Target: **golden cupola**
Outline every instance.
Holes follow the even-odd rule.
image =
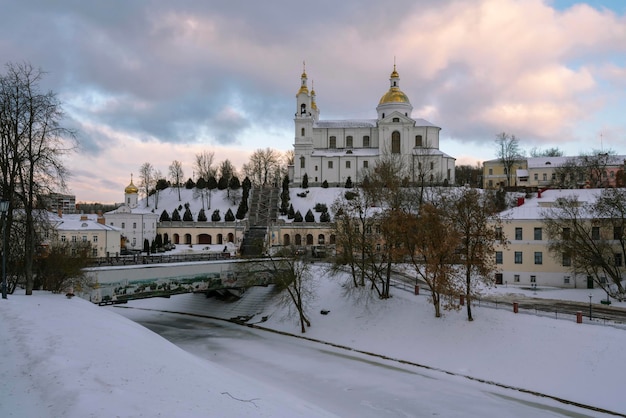
[[[134,184],[132,178],[132,174],[131,177],[131,181],[129,185],[125,188],[125,194],[137,194],[139,190],[138,189]]]
[[[399,85],[399,76],[394,63],[394,68],[391,74],[390,79],[390,89],[380,98],[379,104],[396,103],[410,103],[408,97],[405,93],[400,90]]]

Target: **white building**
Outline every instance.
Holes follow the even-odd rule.
[[[59,215],[50,214],[49,218],[54,227],[55,240],[62,243],[70,243],[70,251],[74,251],[71,245],[83,243],[89,243],[91,250],[90,257],[111,257],[119,255],[120,251],[120,232],[117,228],[106,225],[103,217],[95,215],[62,215],[59,210]]]
[[[142,208],[138,207],[138,188],[133,184],[132,177],[131,182],[125,189],[125,196],[124,203],[116,209],[105,214],[106,224],[120,229],[126,249],[130,249],[143,250],[144,244],[144,240],[148,240],[150,245],[155,238],[157,233],[157,223],[159,216],[153,212],[152,208],[148,207]]]
[[[381,98],[376,109],[378,118],[369,120],[345,120],[325,121],[319,119],[320,112],[317,106],[315,90],[308,91],[306,71],[302,73],[300,88],[296,96],[294,166],[290,168],[289,176],[296,183],[301,183],[306,172],[310,185],[318,185],[326,181],[331,185],[343,185],[348,177],[357,182],[361,180],[363,169],[373,168],[380,157],[388,154],[401,156],[410,171],[410,181],[430,184],[453,183],[455,159],[439,150],[439,135],[441,128],[423,119],[412,119],[413,108],[407,95],[400,90],[400,78],[395,66],[390,78],[390,88]]]

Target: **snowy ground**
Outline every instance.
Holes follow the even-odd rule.
[[[80,299],[42,293],[33,296],[9,295],[9,300],[0,300],[0,333],[3,337],[3,360],[0,364],[0,417],[215,416],[258,416],[287,417],[330,416],[334,415],[285,386],[276,387],[271,381],[249,376],[189,353],[117,313],[131,312],[124,308],[100,308]],[[345,299],[340,281],[317,271],[317,298],[311,306],[312,326],[305,335],[309,337],[415,363],[458,375],[470,387],[477,385],[465,376],[541,393],[626,415],[622,385],[624,370],[621,359],[626,341],[626,331],[606,326],[518,314],[502,310],[474,307],[474,322],[466,322],[465,312],[446,312],[443,318],[434,318],[432,307],[425,296],[394,290],[394,298],[386,301]],[[166,299],[154,299],[130,302],[126,308],[182,310],[192,302],[197,306],[207,302],[203,295],[186,294]],[[293,320],[286,318],[284,309],[272,303],[259,311],[256,320],[269,315],[264,327],[297,334],[299,329]],[[589,290],[560,290],[540,289],[537,296],[588,301]],[[560,404],[572,413],[550,410],[544,416],[609,416]],[[460,416],[461,404],[438,405],[437,412],[440,416]],[[293,361],[292,367],[311,367],[304,356]],[[482,411],[481,416],[502,416],[502,409],[495,408],[489,411]],[[415,395],[420,402],[429,402],[429,392],[416,391]],[[604,296],[594,289],[594,302]],[[510,286],[493,291],[511,292]],[[522,289],[512,289],[516,292],[535,292]],[[322,309],[329,310],[328,315],[320,315]],[[535,402],[549,402],[541,397]]]

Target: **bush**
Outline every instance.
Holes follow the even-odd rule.
[[[198,222],[206,222],[207,220],[207,218],[204,209],[201,209],[198,214],[198,219],[197,217]]]
[[[322,203],[316,203],[314,210],[317,212],[326,212],[328,209],[326,204]]]
[[[328,188],[329,186],[328,182],[326,181],[328,180],[324,180],[322,184],[322,188]]]
[[[211,219],[213,222],[217,222],[221,221],[221,216],[219,210],[220,209],[216,209],[212,214]]]
[[[355,199],[358,195],[358,193],[356,192],[350,191],[346,191],[344,195],[346,199],[347,200],[351,200]]]

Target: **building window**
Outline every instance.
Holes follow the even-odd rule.
[[[77,241],[77,237],[73,235],[71,238],[71,241],[74,243],[78,242]]]
[[[434,170],[434,162],[430,162],[430,169],[431,171]]]
[[[534,180],[537,181],[538,181],[538,173],[534,173]]]
[[[365,233],[367,234],[371,234],[372,232],[372,226],[368,224],[368,225],[365,226]]]
[[[535,227],[534,230],[534,240],[542,240],[542,228],[540,227]]]
[[[623,231],[621,226],[615,226],[613,229],[613,239],[616,240],[621,240],[623,235]]]
[[[562,256],[562,266],[566,266],[567,267],[571,266],[571,255],[567,253],[563,253]]]
[[[99,242],[98,241],[98,236],[96,235],[95,234],[92,238],[92,242],[95,243]]]
[[[530,277],[530,282],[532,283],[536,283],[536,276],[532,275]]]
[[[65,235],[61,235],[60,240],[61,238],[61,242],[65,242],[66,241],[66,237]]]
[[[136,245],[136,238],[133,238],[132,241],[132,246],[135,247]]]
[[[496,264],[502,264],[503,262],[503,255],[502,251],[496,251]]]
[[[599,240],[600,238],[600,228],[596,226],[592,227],[592,239],[595,240]]]
[[[351,161],[346,161],[345,166],[348,170],[349,169],[351,168]]]
[[[491,168],[488,169],[488,174],[491,175],[493,175],[493,169]]]
[[[396,117],[395,117],[391,120],[395,123],[399,123],[400,121],[400,119]]]
[[[569,284],[570,282],[570,276],[565,276],[564,279],[564,284]]]
[[[121,224],[121,228],[124,229],[125,229],[125,222],[122,222]]]
[[[301,136],[303,136],[304,138],[305,134],[305,128],[301,128]]]
[[[415,147],[422,147],[423,145],[423,139],[422,135],[416,135],[415,138]]]
[[[515,240],[522,240],[523,238],[522,232],[522,228],[520,227],[516,227],[515,230]]]
[[[503,238],[503,234],[502,227],[496,227],[495,230],[495,236],[496,240],[500,240],[500,242]]]
[[[97,257],[98,256],[98,252],[97,248],[93,248],[92,251],[92,255],[93,257]]]
[[[368,136],[363,136],[363,147],[365,148],[369,148],[370,146],[370,137]]]
[[[330,136],[329,141],[329,148],[334,149],[336,148],[336,137],[334,136]]]
[[[315,171],[317,172],[318,171],[318,167],[319,166],[315,165],[314,170]]]
[[[301,169],[305,168],[305,158],[306,157],[302,156],[300,158],[300,167]]]
[[[391,153],[394,154],[400,154],[401,145],[400,142],[400,132],[396,131],[395,130],[392,134],[391,145]]]
[[[82,236],[82,242],[87,242],[87,236]]]
[[[571,231],[571,229],[567,227],[562,229],[562,238],[563,240],[567,240],[570,239]]]
[[[493,182],[492,180],[488,180],[488,186],[489,188],[493,187]]]
[[[543,181],[547,181],[547,174],[545,173],[543,173],[542,176]]]
[[[363,161],[363,168],[368,168],[368,161]]]
[[[535,252],[534,255],[534,263],[537,265],[541,265],[542,263],[542,252]]]
[[[520,280],[520,276],[519,274],[515,274],[514,277],[514,282],[519,282]]]
[[[333,169],[333,161],[328,161],[328,167],[329,169]]]
[[[615,266],[617,267],[621,267],[623,263],[622,254],[620,253],[615,253],[614,256]]]
[[[133,229],[136,229],[137,227],[137,226],[136,222],[133,222]]]
[[[522,264],[523,260],[522,256],[522,252],[516,251],[514,254],[514,260],[515,264]]]
[[[346,139],[346,148],[353,148],[353,137],[351,136],[347,136]]]
[[[359,225],[357,224],[355,225],[354,226],[354,231],[355,233],[359,233],[360,232]]]

